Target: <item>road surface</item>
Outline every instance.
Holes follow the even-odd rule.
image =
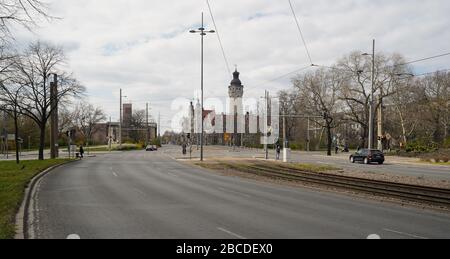
[[[244,239],[313,238],[351,238],[364,239],[373,234],[386,238],[450,238],[450,215],[353,198],[348,196],[299,188],[295,188],[218,175],[180,163],[165,154],[164,149],[155,153],[141,151],[103,155],[60,167],[44,177],[38,186],[32,213],[34,238],[63,238],[78,236],[84,239],[109,238],[182,239]]]

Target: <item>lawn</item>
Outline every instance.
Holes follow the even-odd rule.
[[[14,219],[23,199],[25,189],[30,180],[36,175],[49,167],[67,162],[68,160],[59,160],[31,161],[23,161],[18,165],[13,161],[0,161],[0,239],[14,239],[15,231]]]
[[[121,149],[118,144],[113,144],[112,147],[111,151],[123,151],[142,150],[143,148],[143,147],[139,145],[133,144],[123,144]],[[88,152],[88,150],[91,152],[108,152],[109,150],[109,146],[95,146],[91,147],[86,147],[84,148],[85,152]]]

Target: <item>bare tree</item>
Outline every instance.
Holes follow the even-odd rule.
[[[313,73],[310,73],[303,76],[299,76],[293,80],[294,86],[298,91],[301,100],[304,104],[309,114],[319,115],[323,115],[323,120],[315,120],[316,124],[319,125],[327,131],[327,153],[330,157],[332,153],[332,147],[333,141],[332,130],[339,125],[339,116],[338,112],[340,111],[338,94],[342,83],[342,79],[339,74],[332,71],[327,72],[323,68]]]
[[[10,87],[12,86],[6,87],[4,84],[0,83],[0,100],[3,104],[3,110],[9,114],[13,118],[14,122],[16,153],[16,161],[18,165],[20,163],[19,148],[20,143],[19,142],[20,135],[19,137],[19,117],[21,112],[20,108],[20,104],[22,101],[22,87],[20,86]]]
[[[427,77],[419,81],[419,83],[424,90],[424,94],[426,101],[426,105],[428,116],[426,117],[431,124],[433,141],[437,143],[442,143],[444,138],[448,135],[449,120],[450,86],[450,73],[437,72],[433,75]]]
[[[333,70],[345,75],[345,81],[340,90],[340,99],[345,102],[345,106],[344,110],[346,120],[352,122],[356,123],[361,126],[360,147],[366,146],[369,132],[370,105],[372,94],[371,90],[372,86],[372,69],[371,60],[366,58],[359,52],[354,52],[349,55],[341,59]],[[400,76],[410,73],[410,69],[404,65],[404,60],[401,55],[395,54],[388,57],[382,54],[377,54],[375,62],[375,74],[374,99],[379,99],[374,108],[375,112],[383,103],[385,99],[395,94],[397,80]]]
[[[297,125],[298,120],[297,116],[301,113],[301,105],[300,100],[296,91],[280,91],[278,94],[280,101],[280,112],[286,116],[286,135],[288,141],[293,137],[293,133],[296,129],[298,124]]]
[[[75,124],[80,130],[83,135],[85,142],[88,148],[94,134],[98,132],[100,128],[97,125],[101,122],[105,121],[107,119],[105,114],[103,110],[99,107],[94,107],[94,105],[84,102],[80,102],[75,109],[73,117],[75,120]]]
[[[11,27],[15,24],[21,25],[29,30],[31,30],[33,26],[37,26],[37,21],[41,18],[47,19],[51,19],[52,17],[48,15],[47,9],[48,9],[45,3],[39,0],[0,0],[0,39],[4,40],[11,35]]]
[[[36,123],[40,130],[39,160],[44,160],[45,136],[45,132],[47,123],[54,109],[51,104],[50,88],[49,86],[51,74],[57,73],[58,77],[58,93],[55,97],[57,103],[62,103],[72,97],[82,94],[85,89],[73,78],[61,69],[65,59],[62,49],[42,42],[37,42],[30,45],[27,51],[16,60],[15,67],[17,74],[15,77],[16,83],[23,86],[23,101],[20,108],[22,114],[30,118]]]
[[[131,128],[129,129],[130,137],[135,143],[139,142],[140,140],[144,139],[144,135],[146,128],[147,130],[146,121],[146,111],[144,110],[136,110],[133,114],[131,118],[131,125],[130,123]]]
[[[22,95],[23,87],[20,85],[14,84],[13,80],[11,80],[13,75],[13,71],[14,55],[6,52],[4,47],[1,47],[0,52],[0,98],[1,110],[7,113],[13,118],[14,122],[15,135],[16,155],[16,161],[18,165],[20,163],[19,150],[18,148],[19,144],[19,128],[18,123],[20,112],[20,104],[22,100]]]

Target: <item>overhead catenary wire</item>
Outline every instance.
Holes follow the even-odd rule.
[[[450,52],[446,53],[445,53],[433,56],[420,59],[407,62],[399,64],[394,65],[393,67],[402,66],[417,63],[430,60],[439,58],[447,56],[450,56]]]
[[[293,6],[291,0],[288,0],[289,4],[291,10],[297,26],[297,28],[301,37],[301,39],[304,45],[304,47],[306,51],[308,58],[310,62],[310,64],[313,64],[312,58],[308,47],[306,43],[306,41],[302,30],[300,24],[299,20],[296,14]]]
[[[263,86],[268,85],[266,84],[271,83],[285,78],[286,77],[295,73],[298,73],[306,70],[310,68],[316,66],[314,65],[307,65],[309,66],[302,67],[293,71],[290,72],[277,77],[266,81],[251,87],[247,87],[247,89],[252,89]]]
[[[221,38],[219,30],[214,17],[211,5],[210,6],[209,0],[206,0],[207,5],[209,10],[210,15],[214,26],[219,43],[222,53],[226,66],[228,71],[228,75],[231,75],[231,71],[227,56],[226,55]]]

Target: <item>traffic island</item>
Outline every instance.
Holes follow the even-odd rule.
[[[24,161],[17,165],[15,161],[0,161],[0,239],[10,239],[14,238],[16,230],[15,227],[15,217],[22,203],[25,194],[25,190],[32,179],[39,174],[49,168],[66,163],[73,160],[65,159],[60,159],[61,160],[28,161]]]

